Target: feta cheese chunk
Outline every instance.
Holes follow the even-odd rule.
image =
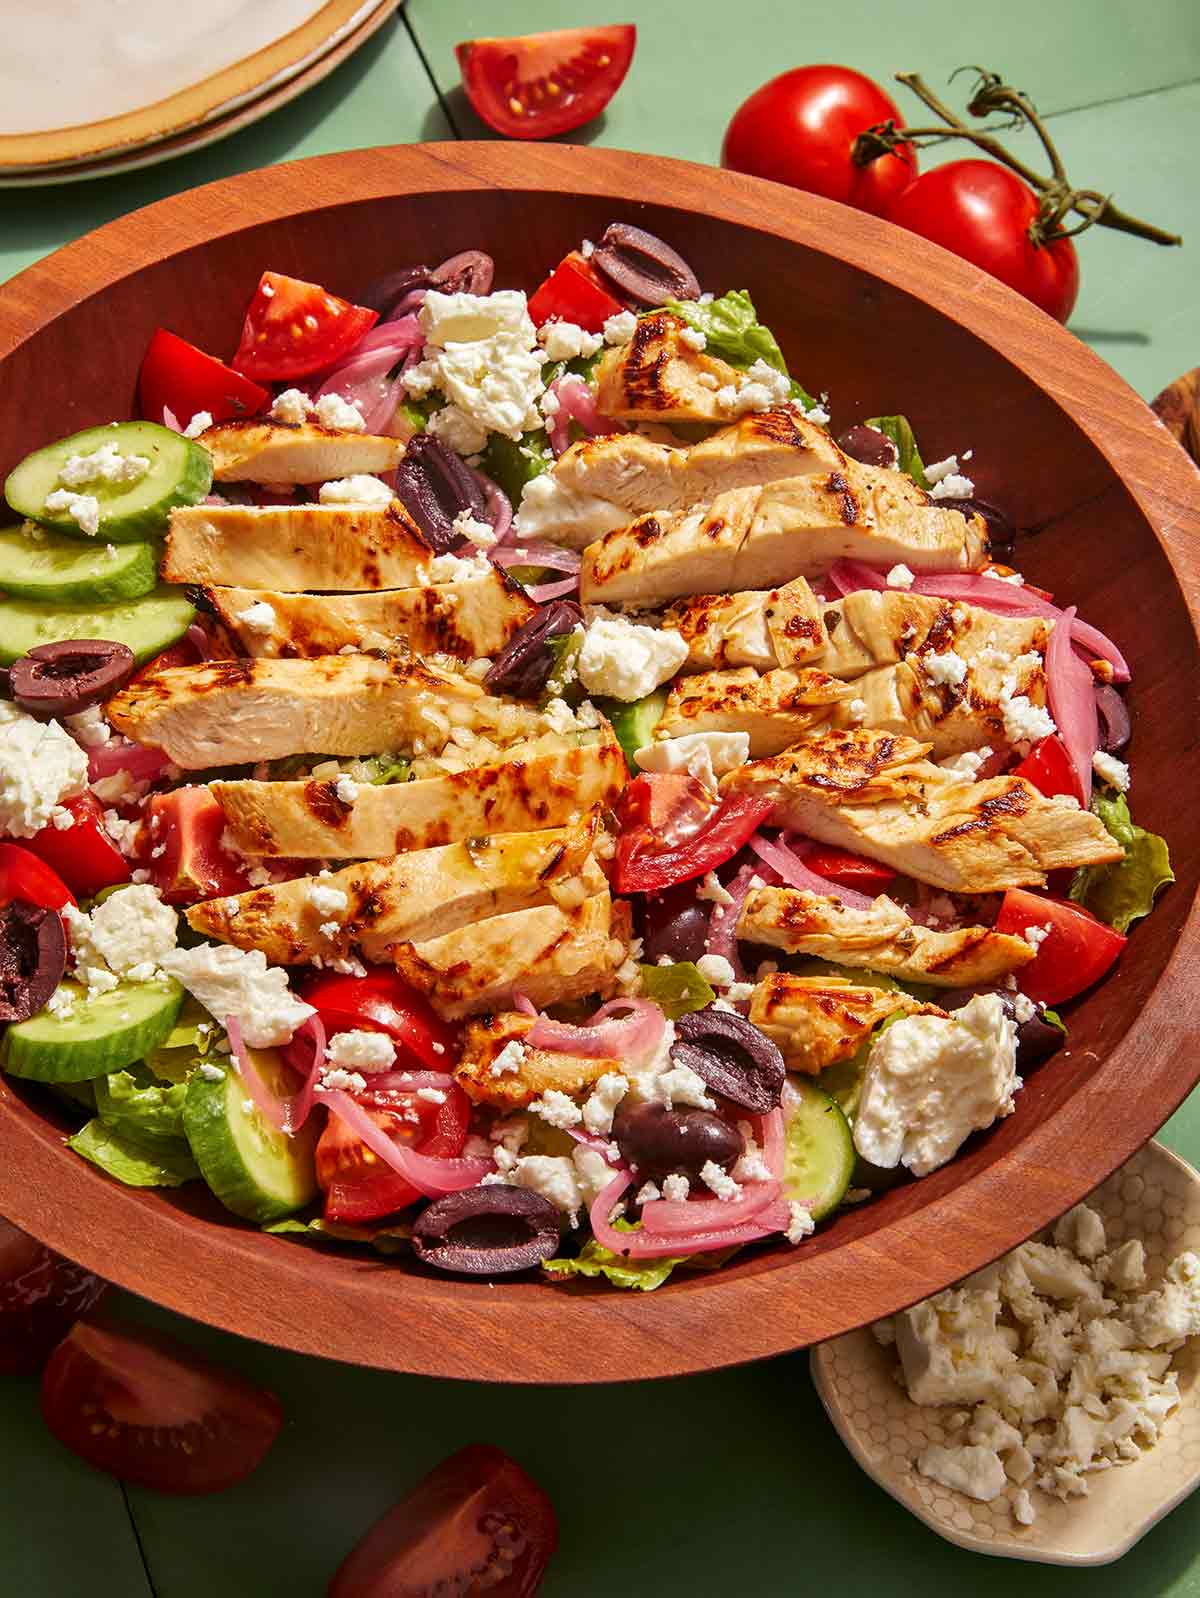
[[[953,498],[970,498],[974,492],[973,480],[960,473],[958,455],[950,455],[946,459],[925,466],[925,475],[931,486],[930,493],[934,500]]]
[[[728,959],[723,956],[705,953],[696,963],[696,967],[701,976],[714,988],[721,989],[731,986],[735,980],[734,968]]]
[[[1097,751],[1093,757],[1092,765],[1095,773],[1102,781],[1123,793],[1128,791],[1130,784],[1130,769],[1128,765],[1114,756],[1103,751]]]
[[[183,431],[183,436],[193,440],[213,426],[213,416],[208,410],[202,410],[194,414]]]
[[[427,423],[427,431],[449,449],[465,457],[478,454],[486,447],[488,434],[487,427],[479,422],[463,408],[456,404],[448,404],[432,414]]]
[[[272,632],[276,623],[276,611],[267,601],[258,601],[235,614],[235,619],[253,634],[265,636]]]
[[[392,490],[377,477],[367,474],[355,474],[347,478],[329,481],[320,486],[318,497],[321,504],[341,504],[378,507],[387,507],[394,497]]]
[[[345,431],[361,432],[366,430],[365,420],[357,403],[346,401],[340,394],[330,393],[319,397],[312,408],[316,419],[323,427]]]
[[[18,838],[31,838],[51,821],[63,798],[82,792],[88,780],[88,758],[77,742],[55,721],[41,722],[7,701],[0,700],[0,834]]]
[[[744,764],[749,759],[750,741],[748,732],[710,732],[684,734],[655,742],[636,750],[634,758],[641,770],[660,772],[687,771],[711,790],[716,790],[718,778]]]
[[[176,911],[162,902],[158,889],[146,884],[119,888],[87,914],[70,905],[63,906],[62,917],[70,934],[72,958],[82,980],[88,981],[88,972],[97,969],[137,980],[149,980],[176,949],[178,922]]]
[[[312,412],[313,406],[307,394],[296,388],[290,388],[281,392],[275,399],[268,414],[274,420],[297,426],[303,423]]]
[[[437,290],[429,290],[418,311],[418,319],[427,343],[437,349],[453,344],[474,343],[505,333],[533,340],[533,325],[528,316],[526,295],[521,291],[503,290],[484,296],[462,293],[447,294]]]
[[[396,1048],[391,1039],[383,1033],[364,1030],[351,1030],[335,1034],[329,1040],[325,1057],[333,1064],[344,1069],[366,1072],[385,1071],[392,1067],[396,1059]]]
[[[627,343],[632,339],[637,327],[637,316],[632,312],[627,310],[614,314],[603,323],[603,339],[606,344],[615,346]]]
[[[979,1501],[989,1502],[1000,1495],[1007,1487],[1007,1478],[1001,1458],[993,1449],[972,1445],[953,1447],[929,1445],[916,1460],[918,1472]]]
[[[587,626],[577,663],[579,677],[589,694],[605,695],[627,702],[641,698],[675,675],[687,658],[688,646],[682,634],[632,623],[619,615],[599,614]]]
[[[463,538],[480,550],[485,550],[496,543],[496,534],[492,526],[473,517],[468,509],[463,509],[457,513],[452,524],[454,533]]]
[[[886,577],[886,581],[889,588],[898,589],[911,589],[915,579],[915,575],[909,567],[902,563],[898,563],[889,570]]]
[[[926,675],[930,681],[940,686],[958,686],[964,682],[968,673],[967,661],[952,649],[941,653],[929,652],[923,653],[917,657]]]
[[[530,481],[524,488],[515,522],[516,529],[523,538],[530,540],[544,539],[572,548],[582,549],[608,532],[630,524],[631,514],[615,504],[600,497],[570,490],[557,480],[553,472],[545,472]]]
[[[252,1047],[273,1047],[289,1042],[297,1029],[315,1012],[313,1007],[296,999],[290,991],[286,970],[269,966],[261,950],[246,951],[232,946],[201,944],[189,949],[177,949],[162,960],[163,969],[180,981],[207,1011],[223,1024],[230,1015],[240,1021],[244,1043]]]
[[[65,512],[80,528],[87,535],[93,537],[99,533],[99,499],[94,495],[79,494],[61,487],[53,491],[45,498],[44,507],[49,512]]]
[[[604,340],[601,336],[589,333],[576,324],[556,320],[545,323],[539,330],[538,335],[547,361],[566,361],[595,354],[603,345]]]
[[[58,483],[67,488],[76,488],[98,484],[114,486],[130,485],[141,480],[149,470],[151,462],[148,457],[134,454],[123,455],[115,442],[106,442],[89,454],[75,454],[70,456],[58,473]]]

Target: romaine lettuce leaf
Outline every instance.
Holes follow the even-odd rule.
[[[746,290],[733,290],[708,303],[669,300],[663,308],[674,314],[705,335],[707,352],[741,369],[747,369],[760,359],[784,375],[789,375],[785,360],[773,332],[759,321],[752,299]],[[807,410],[815,407],[816,401],[793,379],[793,396]]]
[[[1099,789],[1094,794],[1091,807],[1125,851],[1124,859],[1111,865],[1079,868],[1072,882],[1068,896],[1121,933],[1125,933],[1133,922],[1149,913],[1159,890],[1176,879],[1171,868],[1167,841],[1133,823],[1124,793]]]
[[[90,1121],[77,1133],[67,1140],[67,1146],[125,1185],[136,1187],[177,1187],[201,1175],[186,1143],[148,1145],[116,1132],[98,1118]]]
[[[671,1021],[687,1013],[699,1010],[712,1003],[715,996],[714,991],[693,962],[681,961],[665,966],[641,964],[642,995],[658,1004]]]
[[[154,1147],[175,1145],[184,1139],[182,1116],[183,1101],[187,1091],[185,1083],[169,1083],[157,1080],[144,1064],[138,1063],[126,1069],[96,1079],[94,1085],[98,1117],[111,1132]]]
[[[311,1241],[370,1246],[387,1255],[405,1252],[410,1246],[412,1227],[410,1222],[395,1222],[385,1226],[358,1226],[336,1222],[317,1217],[307,1221],[292,1217],[265,1226],[262,1230],[274,1234],[290,1234],[302,1236]]]
[[[649,1291],[659,1288],[687,1256],[639,1260],[624,1258],[610,1251],[593,1238],[586,1242],[577,1257],[552,1259],[541,1262],[543,1271],[566,1278],[581,1276],[592,1278],[604,1277],[614,1286]],[[617,1231],[632,1231],[637,1229],[627,1222],[618,1220],[614,1225]]]
[[[908,475],[921,488],[928,491],[930,486],[911,424],[904,415],[870,418],[863,424],[884,433],[896,446],[899,453],[898,469]]]
[[[524,434],[519,443],[497,432],[490,435],[480,463],[480,469],[500,487],[514,507],[518,508],[526,484],[549,469],[555,463],[548,436],[543,428]]]

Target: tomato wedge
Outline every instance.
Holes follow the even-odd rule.
[[[352,1224],[378,1220],[414,1203],[422,1194],[377,1157],[337,1115],[330,1115],[316,1149],[316,1179],[326,1195],[324,1211],[325,1218]],[[431,1157],[454,1158],[461,1153],[466,1137],[471,1105],[462,1089],[455,1084],[438,1106],[409,1093],[368,1090],[356,1095],[373,1121],[395,1141]]]
[[[319,285],[269,271],[264,273],[246,312],[240,343],[231,365],[252,380],[273,381],[303,377],[327,369],[342,360],[378,319],[378,312],[353,304],[332,294]]]
[[[183,427],[198,413],[207,410],[216,422],[259,413],[270,404],[270,393],[247,377],[168,330],[160,328],[153,335],[143,360],[138,382],[139,404],[144,418],[162,424],[164,410],[169,409]]]
[[[996,931],[1024,937],[1032,927],[1038,947],[1037,957],[1017,974],[1021,990],[1031,999],[1052,1007],[1075,997],[1103,977],[1118,957],[1127,939],[1076,904],[1023,890],[1011,889],[1006,892],[995,923]]]
[[[61,910],[66,903],[76,904],[75,896],[57,874],[36,854],[14,843],[0,842],[0,905],[17,898],[47,909]]]
[[[329,1598],[401,1598],[405,1595],[486,1592],[490,1598],[533,1598],[559,1541],[554,1508],[544,1491],[518,1464],[495,1447],[475,1443],[444,1460],[375,1523],[338,1569],[328,1589]]]
[[[0,1373],[28,1375],[40,1369],[51,1350],[66,1334],[75,1320],[95,1306],[108,1285],[90,1272],[55,1253],[7,1221],[0,1218]]]
[[[571,251],[529,298],[528,309],[532,320],[538,328],[553,319],[573,323],[590,332],[599,333],[609,318],[622,312],[626,308],[604,285],[596,272],[579,252]]]
[[[224,814],[206,786],[190,786],[150,796],[144,813],[149,850],[144,856],[150,882],[160,890],[163,900],[170,904],[192,904],[200,900],[244,893],[252,886],[248,873],[252,862],[232,853],[221,843],[226,827]]]
[[[636,28],[632,23],[558,30],[506,38],[482,38],[459,43],[455,49],[468,99],[482,120],[505,137],[527,140],[545,138],[572,130],[598,115],[612,98],[628,71],[636,43]]]
[[[43,1374],[41,1404],[46,1425],[61,1443],[96,1468],[134,1484],[169,1493],[200,1494],[218,1491],[242,1479],[259,1465],[280,1431],[284,1414],[276,1397],[209,1363],[178,1342],[142,1330],[80,1320],[52,1355]]]
[[[62,830],[49,823],[22,846],[43,861],[76,896],[87,899],[106,887],[129,883],[132,868],[109,837],[105,828],[102,808],[92,794],[86,793],[63,801],[63,806],[74,818],[73,826]]]
[[[883,893],[895,880],[896,872],[887,866],[846,851],[818,846],[804,855],[803,864],[818,875],[842,886],[873,895]]]
[[[656,892],[703,875],[733,857],[774,808],[771,800],[747,795],[736,795],[722,802],[698,830],[662,848],[664,831],[644,824],[627,825],[632,813],[623,804],[621,818],[623,825],[616,847],[613,881],[619,893]],[[648,778],[638,778],[626,791],[626,796]],[[632,802],[640,808],[640,799]]]
[[[1083,796],[1076,771],[1064,744],[1058,734],[1051,734],[1038,741],[1027,756],[1012,770],[1011,775],[1024,778],[1030,782],[1045,796],[1068,795],[1083,803]]]
[[[328,1036],[340,1031],[360,1029],[383,1031],[430,1069],[443,1072],[452,1070],[457,1060],[458,1048],[455,1031],[439,1019],[421,996],[405,984],[396,972],[380,967],[369,970],[367,976],[319,975],[306,986],[301,996],[319,1012]]]

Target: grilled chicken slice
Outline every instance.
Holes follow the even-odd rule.
[[[1008,659],[1031,653],[1044,654],[1054,624],[1040,618],[1002,617],[962,601],[955,602],[896,590],[876,591],[862,590],[821,607],[828,642],[815,663],[831,675],[850,680],[878,667],[896,664],[912,654],[953,649],[966,660],[990,662],[1002,668]]]
[[[894,1012],[942,1014],[936,1007],[924,1005],[907,994],[861,985],[831,976],[801,977],[778,972],[757,983],[750,1002],[749,1020],[778,1046],[788,1069],[810,1075],[853,1057],[873,1028]]]
[[[900,485],[876,484],[868,467],[851,462],[830,474],[779,480],[763,487],[742,487],[719,494],[706,508],[650,514],[589,544],[582,557],[581,594],[588,603],[635,602],[645,608],[688,595],[771,587],[824,572],[839,558],[852,557],[878,564],[906,563],[911,569],[970,570],[981,560],[986,532],[982,520],[939,507],[905,477]]]
[[[905,910],[886,896],[877,897],[869,909],[849,909],[833,897],[782,887],[751,888],[738,921],[739,938],[826,960],[839,965],[879,972],[901,979],[942,987],[970,987],[991,983],[1031,962],[1036,950],[1023,939],[975,926],[940,932],[914,923]]]
[[[722,793],[751,792],[774,800],[773,823],[883,862],[918,880],[954,892],[984,892],[1043,885],[1049,870],[1120,860],[1124,852],[1097,817],[1068,796],[1045,797],[1026,780],[1011,775],[966,783],[923,758],[930,746],[905,736],[862,730],[821,734],[772,759],[747,763],[722,779]]]
[[[197,440],[213,457],[213,474],[216,481],[249,481],[261,484],[288,483],[313,483],[394,469],[404,455],[404,446],[398,439],[325,427],[313,422],[294,424],[262,419],[245,419],[222,422],[206,430]]]
[[[248,586],[287,592],[372,590],[418,586],[430,582],[433,553],[399,501],[382,509],[331,505],[269,506],[190,506],[172,510],[162,571],[168,582]]]
[[[595,370],[597,408],[603,414],[620,420],[720,422],[728,419],[731,407],[718,395],[721,390],[737,390],[744,383],[744,374],[724,361],[691,347],[686,341],[687,324],[667,311],[639,318],[631,342],[605,352]]]
[[[304,878],[197,905],[187,912],[190,925],[198,932],[245,949],[260,949],[272,964],[290,965],[360,956],[373,963],[386,963],[392,944],[440,937],[485,917],[548,903],[577,903],[605,889],[607,882],[592,853],[597,823],[591,818],[564,828],[484,837],[352,866],[318,878]],[[332,897],[343,901],[330,908]]]
[[[401,977],[425,996],[440,1015],[449,1019],[496,1010],[509,1000],[514,989],[521,991],[538,1007],[595,993],[607,997],[614,989],[617,968],[627,959],[631,928],[628,903],[612,900],[606,890],[567,910],[553,904],[491,917],[452,933],[426,941],[396,944],[391,953]]]
[[[686,670],[702,671],[749,666],[764,672],[779,666],[794,667],[814,661],[823,653],[827,642],[822,607],[805,578],[799,577],[782,587],[767,591],[750,590],[726,595],[700,595],[676,601],[662,614],[661,627],[680,633],[689,647]]]
[[[524,590],[495,566],[479,576],[428,587],[403,588],[363,594],[285,594],[272,590],[214,586],[204,591],[209,605],[245,654],[254,657],[310,657],[335,654],[344,647],[391,646],[398,638],[417,654],[441,653],[466,660],[495,655],[537,609]],[[275,616],[265,631],[243,619],[248,608],[263,603],[270,607]]]
[[[550,1089],[576,1096],[609,1072],[620,1072],[620,1063],[613,1059],[588,1057],[527,1046],[523,1041],[535,1024],[535,1018],[509,1011],[474,1019],[466,1028],[463,1050],[454,1075],[472,1101],[487,1104],[501,1110],[523,1109]],[[516,1071],[503,1068],[493,1076],[492,1065],[510,1041],[522,1044],[522,1053]]]
[[[839,701],[854,690],[819,671],[778,669],[759,675],[750,666],[735,670],[710,672],[682,678],[672,687],[663,715],[655,730],[655,740],[677,737],[686,733],[744,731],[749,735],[751,757],[758,758],[777,753],[828,724]]]
[[[358,784],[352,800],[339,794],[337,780],[279,782],[221,781],[209,785],[224,814],[232,842],[245,854],[276,857],[373,859],[493,833],[531,831],[564,826],[596,805],[612,806],[629,778],[625,757],[608,724],[603,725],[596,743],[572,746],[556,734],[508,750],[505,758],[441,776],[379,786]]]

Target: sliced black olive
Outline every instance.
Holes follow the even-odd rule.
[[[941,508],[956,510],[965,516],[978,515],[987,526],[989,552],[992,558],[1006,563],[1015,550],[1016,528],[1008,514],[988,501],[975,497],[943,498],[936,502]]]
[[[700,285],[692,269],[675,250],[654,235],[626,223],[613,223],[608,226],[593,251],[591,262],[631,301],[649,307],[662,306],[669,300],[694,300],[700,295]]]
[[[620,1106],[614,1119],[613,1134],[625,1162],[635,1168],[640,1178],[660,1182],[673,1173],[696,1181],[709,1160],[728,1171],[744,1153],[744,1140],[738,1130],[714,1112],[690,1107],[670,1110],[656,1102],[631,1104],[627,1101]]]
[[[61,641],[38,646],[14,662],[10,669],[10,690],[14,701],[29,714],[46,719],[89,709],[112,696],[130,680],[136,663],[132,650],[125,644],[111,641],[82,639]]]
[[[765,1114],[780,1104],[786,1068],[778,1047],[739,1013],[710,1006],[680,1017],[675,1024],[675,1038],[670,1051],[673,1062],[691,1067],[717,1094],[757,1114]]]
[[[1107,753],[1117,753],[1126,747],[1131,737],[1131,721],[1129,712],[1122,695],[1111,685],[1103,684],[1096,687],[1096,700],[1101,729],[1101,747]]]
[[[464,461],[425,432],[416,435],[409,443],[396,475],[396,494],[437,554],[447,553],[461,544],[462,538],[453,528],[455,517],[465,510],[475,519],[490,522],[483,490],[479,480]]]
[[[491,256],[477,248],[460,253],[446,260],[431,273],[432,286],[442,293],[467,293],[478,296],[485,296],[491,292],[494,276],[494,263]]]
[[[640,895],[640,934],[643,939],[643,961],[654,965],[663,955],[674,961],[696,962],[705,955],[710,921],[710,909],[697,898],[697,882],[693,880],[667,888],[661,893]]]
[[[412,1241],[416,1253],[423,1262],[447,1272],[474,1275],[499,1275],[525,1270],[553,1256],[559,1247],[561,1219],[558,1209],[547,1199],[527,1189],[495,1183],[449,1194],[432,1202],[415,1221]]]
[[[554,670],[555,659],[548,646],[549,640],[571,632],[583,619],[581,607],[572,600],[556,600],[545,605],[516,632],[495,659],[484,679],[484,684],[489,690],[506,693],[521,698],[537,698]]]
[[[21,1022],[38,1013],[58,986],[65,970],[66,944],[62,922],[58,912],[14,898],[0,908],[0,1021]]]
[[[899,450],[894,441],[879,429],[863,424],[856,424],[838,435],[836,442],[843,451],[854,460],[873,466],[897,468],[899,460]]]
[[[416,290],[427,289],[434,284],[433,269],[420,265],[401,269],[375,281],[362,296],[360,303],[378,312],[385,320],[402,299]]]

